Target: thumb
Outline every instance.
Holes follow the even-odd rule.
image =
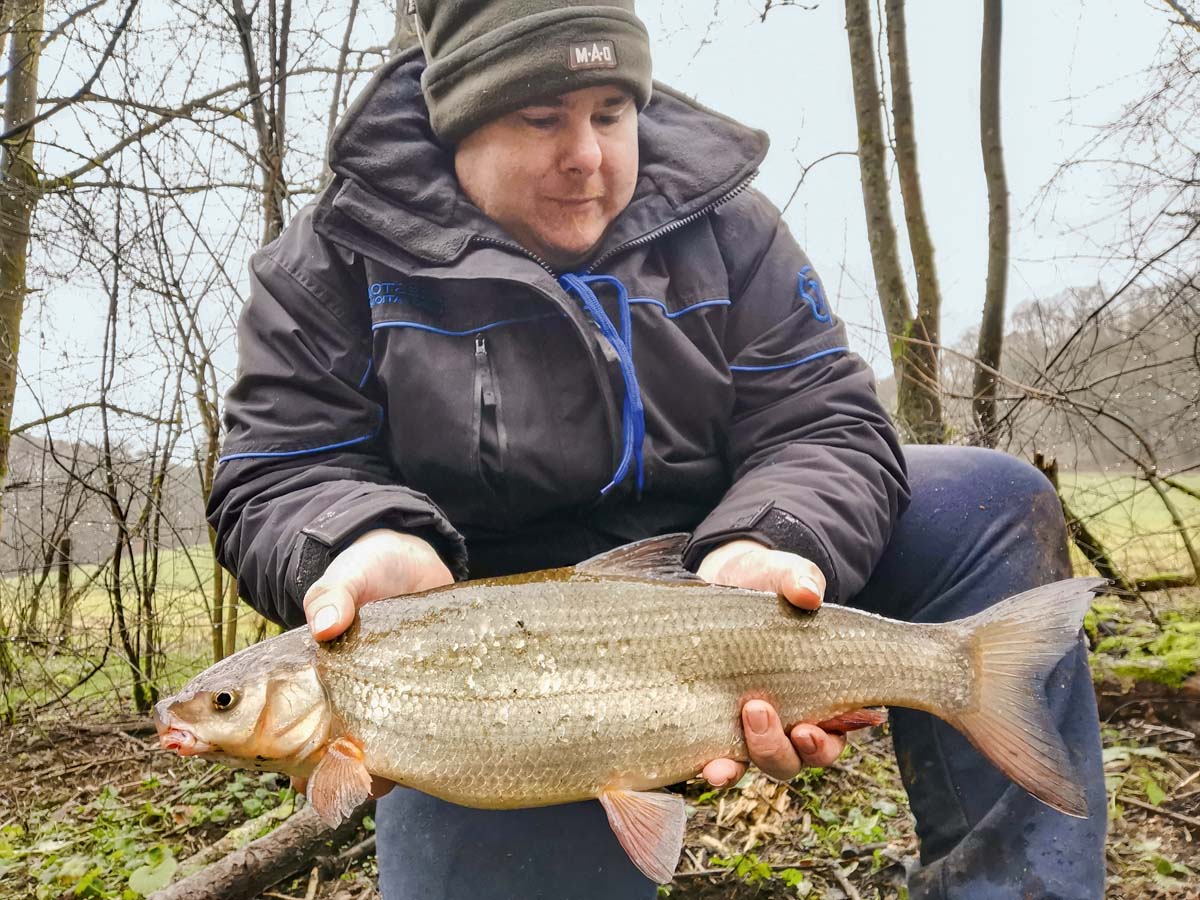
[[[815,610],[821,605],[826,588],[826,580],[821,570],[805,558],[789,555],[793,557],[777,573],[777,591],[793,605],[803,609]]]
[[[350,584],[346,581],[332,577],[328,573],[312,585],[306,594],[303,604],[307,621],[314,638],[320,641],[331,640],[344,632],[352,623],[358,607],[357,599]]]

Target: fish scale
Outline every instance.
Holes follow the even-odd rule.
[[[943,708],[961,705],[969,678],[961,629],[951,625],[904,625],[852,609],[829,607],[814,617],[773,596],[699,584],[567,577],[535,584],[466,583],[400,602],[363,607],[353,629],[318,653],[318,672],[347,731],[362,735],[370,771],[467,805],[500,808],[553,804],[592,797],[606,787],[650,788],[689,778],[711,758],[746,756],[737,713],[742,699],[753,694],[774,701],[784,722],[817,721],[869,702]]]

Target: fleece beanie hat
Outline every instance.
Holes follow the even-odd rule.
[[[645,26],[635,14],[633,0],[617,0],[608,3],[535,0],[415,0],[417,24],[428,64],[421,81],[435,135],[451,145],[482,124],[539,100],[597,85],[618,84],[631,92],[640,110],[649,102],[652,82],[649,40]]]

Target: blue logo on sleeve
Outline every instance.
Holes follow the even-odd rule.
[[[807,302],[816,320],[827,323],[831,321],[831,316],[821,284],[817,278],[812,272],[812,266],[805,266],[800,271],[798,277],[798,292],[800,297]]]

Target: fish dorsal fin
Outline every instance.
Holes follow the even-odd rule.
[[[576,573],[599,576],[637,578],[673,582],[707,583],[696,575],[683,567],[682,553],[690,537],[688,533],[675,533],[650,538],[621,546],[583,561],[575,566]]]
[[[660,884],[669,883],[673,878],[682,849],[686,819],[686,807],[682,797],[666,792],[649,792],[625,790],[605,790],[599,797],[615,835],[637,868],[650,879]]]
[[[335,828],[344,820],[348,818],[356,807],[368,798],[371,788],[371,777],[365,766],[363,752],[355,741],[341,736],[331,743],[309,779],[307,790],[307,798],[321,819],[331,828]]]

